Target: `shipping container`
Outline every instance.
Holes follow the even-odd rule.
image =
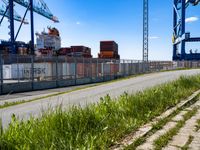
[[[109,50],[114,51],[118,52],[118,44],[114,41],[101,41],[100,44],[100,51],[111,51]]]

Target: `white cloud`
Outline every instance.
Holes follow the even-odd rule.
[[[76,25],[80,25],[81,24],[78,20],[76,23]]]
[[[188,17],[190,18],[186,18],[185,22],[188,23],[194,22],[199,20],[199,18],[197,17]]]
[[[155,36],[150,36],[149,39],[159,39],[161,37]]]

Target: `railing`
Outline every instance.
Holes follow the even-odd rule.
[[[87,58],[76,58],[61,56],[40,56],[40,57],[25,55],[0,55],[0,94],[20,92],[35,90],[39,90],[53,88],[62,87],[85,84],[94,83],[107,81],[122,77],[140,74],[165,70],[173,70],[181,68],[196,68],[200,67],[200,62],[190,61],[173,62],[171,61],[154,61],[144,62],[137,60],[123,60]]]

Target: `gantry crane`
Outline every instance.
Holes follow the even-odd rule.
[[[144,62],[148,62],[148,58],[149,46],[149,42],[148,44],[149,40],[149,4],[148,0],[143,0],[143,60]]]
[[[5,0],[3,0],[1,1],[5,4],[1,6],[0,9],[0,14],[2,17],[0,20],[0,26],[3,21],[6,16],[9,20],[9,5],[7,1]],[[14,20],[19,22],[23,22],[24,24],[28,24],[29,23],[26,19],[22,20],[24,19],[15,11],[14,12]]]
[[[200,37],[190,37],[190,33],[189,32],[185,33],[186,12],[187,8],[192,4],[194,6],[198,5],[200,1],[200,0],[172,0],[174,1],[173,8],[173,30],[173,60],[200,60],[200,53],[193,53],[191,50],[190,54],[188,54],[186,53],[186,49],[185,47],[187,43],[192,42],[200,42]]]
[[[10,29],[10,43],[11,53],[16,54],[15,43],[15,41],[19,33],[22,26],[22,22],[18,30],[16,35],[15,36],[14,25],[14,3],[16,3],[26,8],[26,10],[24,14],[23,20],[24,20],[26,16],[28,11],[30,11],[30,15],[31,33],[31,53],[34,54],[34,19],[33,12],[35,12],[40,15],[44,16],[46,18],[51,20],[55,22],[59,22],[57,18],[52,14],[46,4],[43,0],[34,0],[34,2],[33,4],[33,0],[8,0],[9,6],[9,11]]]

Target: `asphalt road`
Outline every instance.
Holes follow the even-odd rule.
[[[42,100],[30,102],[10,107],[2,109],[0,109],[0,116],[2,119],[3,126],[5,127],[9,124],[12,114],[15,114],[20,119],[27,119],[31,116],[38,117],[41,113],[42,110],[48,109],[50,105],[53,108],[60,104],[61,104],[67,108],[68,107],[74,105],[79,105],[84,106],[88,104],[89,103],[94,103],[98,102],[100,98],[106,96],[108,93],[112,98],[116,98],[125,92],[129,93],[133,93],[152,87],[156,85],[175,80],[181,76],[183,75],[187,76],[196,74],[200,74],[200,69],[196,69],[194,70],[186,70],[166,72],[157,73],[149,74],[132,78],[131,79],[123,80],[106,84],[101,85],[77,91],[76,91],[61,95],[43,99]]]

